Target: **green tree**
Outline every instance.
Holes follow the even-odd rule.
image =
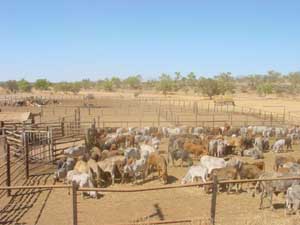
[[[190,88],[194,90],[195,90],[197,78],[196,80],[196,74],[195,76],[194,72],[191,72],[187,75],[186,80],[186,85]]]
[[[157,89],[163,92],[164,95],[168,94],[166,93],[173,90],[174,84],[172,79],[170,75],[166,74],[162,74],[159,78],[159,81],[157,85]]]
[[[262,75],[254,74],[256,75],[248,75],[246,78],[247,85],[251,90],[255,90],[258,84],[262,82],[264,81],[262,80],[264,80]]]
[[[111,81],[113,85],[113,87],[118,88],[122,87],[121,86],[121,82],[122,83],[120,79],[119,78],[114,76],[114,77],[111,78]]]
[[[281,80],[282,76],[282,74],[273,70],[270,70],[265,77],[265,82],[270,83],[276,83]]]
[[[257,87],[257,93],[262,96],[265,96],[272,93],[274,88],[272,84],[270,83],[261,83],[263,84],[259,84]]]
[[[142,79],[140,75],[135,75],[137,76],[129,76],[126,80],[125,78],[124,82],[128,87],[133,89],[137,89],[141,88],[141,79]]]
[[[3,86],[5,86],[3,87],[7,89],[11,92],[14,93],[18,91],[19,89],[18,84],[16,80],[9,80],[5,82],[4,82]]]
[[[22,92],[30,92],[32,87],[30,83],[24,79],[21,80],[17,82],[18,89]]]
[[[221,93],[219,88],[218,81],[214,79],[210,78],[207,78],[201,77],[198,82],[198,87],[200,91],[201,89],[202,94],[209,96],[209,97],[211,100],[214,95],[219,95]]]
[[[183,88],[184,85],[182,85],[182,77],[180,72],[175,72],[174,87],[174,91],[178,91]]]
[[[72,83],[68,83],[67,87],[68,91],[69,91],[75,94],[79,93],[81,89],[81,82],[74,82]]]
[[[228,92],[230,93],[234,93],[235,88],[234,79],[230,72],[226,72],[228,73],[222,73],[219,75],[215,77],[218,83],[220,93],[224,95],[224,94]]]
[[[292,92],[297,92],[298,89],[300,84],[300,72],[292,72],[294,73],[289,73],[288,75],[288,79],[290,83],[292,88]]]
[[[86,89],[86,90],[91,88],[94,87],[94,83],[89,79],[83,79],[80,83],[81,88]]]
[[[47,79],[39,79],[34,83],[34,87],[38,90],[48,90],[51,84]]]
[[[106,78],[102,84],[103,87],[105,91],[113,91],[113,84],[112,80],[107,79]]]

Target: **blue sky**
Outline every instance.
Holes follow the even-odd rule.
[[[133,1],[119,0],[102,1],[62,0],[40,1],[21,0],[17,1],[0,1],[0,80],[25,78],[31,80],[39,78],[46,78],[52,81],[89,79],[96,80],[108,76],[116,76],[125,77],[129,75],[141,74],[145,78],[156,78],[162,73],[173,73],[178,70],[184,74],[192,71],[199,75],[212,76],[222,72],[231,72],[235,75],[255,73],[263,73],[271,69],[286,73],[300,70],[300,1],[279,0],[223,1],[219,0],[195,1],[155,0],[147,1],[141,0]]]

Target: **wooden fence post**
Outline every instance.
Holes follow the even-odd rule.
[[[7,138],[5,142],[6,144],[5,143],[6,153],[6,163],[7,161],[6,166],[6,186],[10,186],[11,184],[11,178],[10,174],[11,176],[10,169],[10,146],[7,142]],[[7,195],[10,196],[11,196],[11,190],[7,190]]]
[[[63,117],[61,121],[61,130],[62,136],[65,136],[65,131],[64,126],[65,118]]]
[[[81,118],[79,117],[81,117],[80,112],[80,107],[78,107],[78,134],[80,134],[80,130],[79,130],[81,126],[80,123]]]
[[[217,200],[218,184],[217,176],[215,175],[213,175],[213,185],[212,190],[211,207],[211,225],[215,225],[216,206]]]
[[[158,124],[158,127],[160,127],[160,107],[159,105],[158,114],[158,122],[157,120]]]
[[[24,133],[24,145],[23,145],[25,149],[24,148],[25,152],[25,176],[27,180],[29,177],[29,151],[28,140],[27,133],[26,132],[22,132]]]
[[[73,216],[73,225],[78,225],[78,221],[77,208],[77,188],[76,183],[74,180],[72,183],[72,200]]]

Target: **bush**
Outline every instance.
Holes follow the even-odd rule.
[[[34,87],[38,90],[49,90],[49,88],[51,84],[47,79],[39,79],[35,81]]]
[[[17,82],[18,89],[22,92],[31,92],[32,87],[30,83],[24,79],[21,80]]]

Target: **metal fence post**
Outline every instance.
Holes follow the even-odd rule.
[[[217,176],[215,175],[213,175],[213,185],[212,190],[211,207],[211,225],[215,225],[215,221],[216,209],[217,195],[218,187],[218,183]]]
[[[75,181],[73,181],[72,184],[72,200],[73,216],[73,225],[78,225],[78,221],[77,208],[77,186]]]

